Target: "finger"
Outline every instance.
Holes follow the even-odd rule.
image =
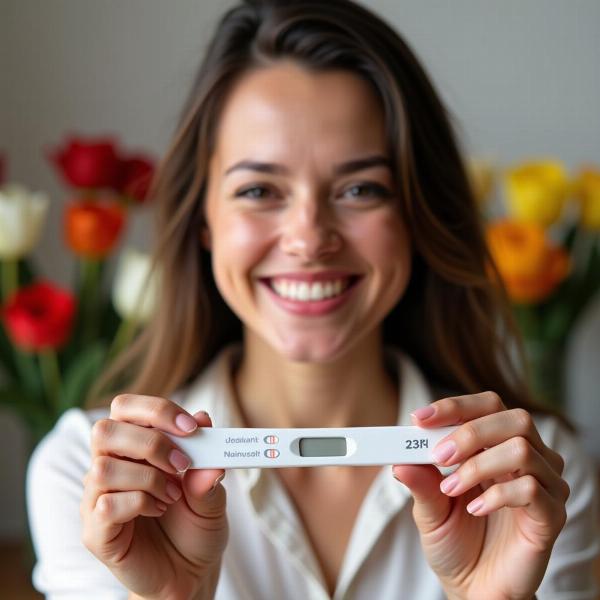
[[[193,416],[174,402],[161,397],[132,394],[121,394],[112,399],[109,418],[114,420],[127,422],[144,427],[152,427],[178,435],[186,435],[192,432],[199,426],[205,426],[204,421],[211,421],[206,413],[200,412]]]
[[[220,483],[226,475],[224,469],[193,469],[185,473],[182,479],[182,487],[185,499],[190,509],[198,516],[207,517],[211,516],[214,509],[221,511],[225,498],[225,489]]]
[[[225,469],[194,469],[186,472],[181,481],[183,493],[188,506],[197,516],[210,516],[216,507],[218,512],[223,510],[226,495],[223,486],[219,484],[225,476]],[[208,418],[208,426],[212,426],[211,418]],[[194,415],[196,419],[198,414]]]
[[[451,500],[441,492],[439,487],[442,476],[436,468],[430,465],[393,465],[392,470],[394,477],[408,487],[414,499],[413,514],[417,527],[421,533],[426,534],[436,529],[445,522],[451,509]]]
[[[503,411],[470,420],[459,427],[451,434],[440,441],[433,450],[433,457],[439,465],[449,465],[458,463],[480,451],[497,445],[512,438],[521,437],[527,440],[546,460],[551,467],[560,475],[564,466],[564,462],[560,456],[545,445],[538,432],[532,417],[526,410],[519,408]]]
[[[526,475],[531,475],[537,479],[550,495],[564,502],[569,494],[569,488],[565,481],[553,470],[535,448],[524,437],[515,437],[500,444],[473,456],[461,464],[457,470],[442,481],[440,485],[441,491],[450,496],[458,496],[477,485],[482,485],[488,481],[508,475],[519,477]]]
[[[553,524],[552,530],[557,533],[563,526],[566,519],[566,511],[564,503],[553,498],[533,476],[526,475],[513,480],[493,485],[467,505],[467,511],[476,516],[486,516],[504,507],[511,508],[524,508],[526,512],[540,527],[542,533],[549,523]]]
[[[432,403],[428,406],[415,410],[411,415],[416,424],[422,427],[435,427],[460,424],[482,416],[506,410],[506,408],[501,399],[495,392],[487,391],[481,393],[444,398]]]
[[[191,459],[180,449],[163,433],[157,429],[144,427],[110,419],[103,419],[96,422],[92,429],[92,456],[109,455],[125,458],[143,460],[164,471],[172,474],[185,472],[191,464]]]
[[[143,491],[132,491],[130,492],[118,492],[104,494],[98,498],[95,509],[87,514],[84,520],[84,528],[83,537],[84,543],[94,554],[106,557],[110,550],[111,543],[121,532],[124,525],[139,516],[158,517],[165,513],[167,506]]]
[[[168,504],[176,502],[183,494],[177,478],[169,476],[155,467],[136,463],[107,456],[98,456],[93,459],[92,467],[86,480],[86,487],[89,493],[85,493],[85,499],[91,510],[95,507],[98,497],[109,492],[141,490]]]

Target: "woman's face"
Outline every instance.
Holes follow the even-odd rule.
[[[222,296],[244,324],[248,334],[259,336],[281,355],[293,361],[328,362],[340,356],[369,335],[376,335],[383,319],[402,296],[410,277],[411,247],[394,192],[392,173],[388,165],[382,108],[367,82],[344,70],[312,73],[291,62],[281,62],[274,66],[246,73],[235,85],[224,106],[217,133],[215,151],[210,163],[206,207],[207,231],[203,232],[203,242],[212,254],[213,273]]]

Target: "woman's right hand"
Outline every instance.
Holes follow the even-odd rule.
[[[183,436],[188,434],[177,425],[213,426],[205,411],[191,416],[174,402],[158,397],[122,393],[113,399],[109,418],[95,422],[92,432],[92,465],[84,480],[84,492],[80,510],[83,523],[83,543],[133,594],[149,599],[167,599],[212,598],[218,581],[222,556],[228,540],[225,490],[217,481],[225,474],[222,469],[187,470],[185,456],[162,431]]]

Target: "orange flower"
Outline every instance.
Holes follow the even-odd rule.
[[[570,257],[563,248],[552,245],[545,235],[542,226],[505,220],[501,220],[488,225],[487,236],[489,248],[512,300],[517,303],[531,304],[539,302],[547,298],[568,274],[570,267]]]
[[[66,243],[75,254],[88,258],[103,258],[111,252],[117,243],[125,222],[125,211],[118,202],[111,200],[98,200],[85,199],[72,201],[66,209],[64,222]]]

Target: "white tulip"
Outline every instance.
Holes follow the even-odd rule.
[[[139,323],[148,321],[154,311],[158,289],[158,273],[154,272],[149,278],[151,260],[149,255],[130,248],[124,250],[120,255],[113,285],[112,296],[114,307],[123,320],[132,319]]]
[[[49,199],[47,195],[41,192],[33,193],[21,185],[12,183],[0,186],[0,259],[19,259],[29,254],[38,243],[45,220],[49,205]]]

